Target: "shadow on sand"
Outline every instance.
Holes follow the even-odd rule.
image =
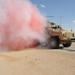
[[[69,47],[63,48],[65,47],[61,46],[60,45],[59,50],[61,49],[62,50],[73,52],[75,52],[75,49],[73,49]]]
[[[41,47],[37,47],[37,49],[41,49],[46,50],[44,49],[53,50],[62,50],[71,52],[75,52],[75,49],[73,49],[69,47],[65,47],[65,48],[62,46],[61,46],[57,49],[51,49],[45,46],[39,46]]]

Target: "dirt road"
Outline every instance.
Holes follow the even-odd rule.
[[[71,53],[75,53],[75,42],[73,42],[71,46],[72,47],[64,47],[63,49],[63,45],[62,47],[61,45],[59,49],[55,49],[58,51],[62,51],[61,50],[65,52],[66,52],[66,51]]]
[[[59,47],[61,48],[56,50],[42,49],[27,49],[23,51],[14,52],[10,52],[0,53],[0,75],[75,75],[75,43],[73,43],[73,45],[69,48],[65,48]]]

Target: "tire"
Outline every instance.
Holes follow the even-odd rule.
[[[58,39],[53,37],[54,38],[51,38],[48,44],[48,47],[51,49],[55,49],[59,48],[59,40]]]
[[[72,43],[70,40],[68,43],[62,45],[65,47],[69,47],[73,44]]]

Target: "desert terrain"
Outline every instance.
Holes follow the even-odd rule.
[[[58,49],[40,49],[42,48],[36,49],[28,49],[20,51],[5,52],[1,52],[0,55],[0,75],[75,75],[75,42],[74,42],[71,47],[67,48],[63,48],[62,46]]]

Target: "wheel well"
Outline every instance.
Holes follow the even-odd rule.
[[[58,41],[59,41],[59,37],[57,36],[53,36],[50,38],[54,38]]]

